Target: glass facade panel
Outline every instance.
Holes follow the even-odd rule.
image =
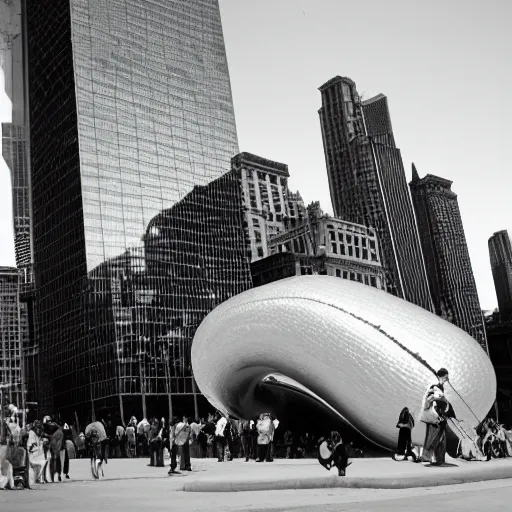
[[[197,282],[197,272],[207,272],[207,280],[220,282],[213,294],[224,298],[250,286],[250,274],[241,245],[244,231],[241,222],[218,238],[239,203],[221,204],[230,199],[215,187],[209,192],[208,215],[199,223],[195,209],[181,206],[197,185],[205,186],[230,171],[230,159],[239,152],[218,0],[27,0],[27,28],[29,61],[34,210],[34,248],[41,328],[42,409],[76,410],[81,417],[91,414],[91,402],[109,408],[122,395],[137,394],[147,398],[168,391],[197,395],[189,365],[190,341],[197,325],[208,310]],[[183,262],[157,266],[147,253],[160,227],[154,221],[175,207],[185,209],[173,231],[183,237]],[[193,260],[211,227],[214,239],[230,253],[219,277],[213,277],[214,265],[204,266],[213,256],[204,255],[202,260]],[[140,398],[126,398],[127,407],[140,407]],[[218,258],[220,253],[210,245],[208,250]],[[177,242],[167,239],[169,251]],[[222,181],[229,190],[234,193],[233,185]],[[173,282],[181,272],[186,278]]]

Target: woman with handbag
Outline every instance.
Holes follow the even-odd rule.
[[[438,383],[428,387],[423,400],[420,420],[426,424],[426,432],[422,455],[422,462],[429,462],[433,465],[442,466],[445,462],[447,437],[446,439],[447,418],[456,418],[453,408],[446,398],[444,392],[444,385],[449,379],[449,373],[445,368],[441,368],[437,373]]]

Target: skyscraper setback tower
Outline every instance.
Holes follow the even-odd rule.
[[[501,322],[509,322],[512,318],[512,248],[510,238],[506,229],[493,233],[488,242],[491,267],[497,298]]]
[[[375,227],[381,247],[381,257],[387,280],[387,291],[431,311],[432,304],[414,215],[400,152],[395,144],[386,97],[382,94],[363,102],[357,92],[355,83],[348,78],[337,76],[320,87],[323,107],[319,110],[329,183],[335,217],[354,223]]]
[[[456,325],[467,332],[477,340],[485,351],[488,352],[486,333],[477,290],[472,268],[456,194],[451,189],[452,181],[428,174],[421,180],[413,163],[412,172],[411,193],[416,215],[429,283],[436,314]]]
[[[108,322],[109,314],[84,318],[84,311],[98,310],[89,306],[99,292],[112,294],[101,301],[114,309],[130,275],[139,283],[146,278],[144,237],[151,220],[183,199],[197,185],[205,185],[229,171],[231,157],[239,152],[218,0],[27,0],[24,9],[28,53],[34,253],[39,320],[41,381],[46,384],[41,399],[43,409],[71,407],[88,416],[92,404],[99,404],[121,395],[119,384],[120,363],[106,364],[118,355],[129,335],[124,330],[130,321],[124,308],[116,312],[117,322],[105,339],[94,339],[94,354],[91,347],[92,323]],[[137,293],[130,299],[146,305],[138,309],[149,316],[136,319],[140,323],[158,322],[158,316],[147,313],[156,302],[151,292]],[[140,373],[133,362],[130,377],[142,395],[155,375]],[[129,253],[130,268],[119,265],[119,257]],[[150,353],[153,341],[146,334],[143,343]],[[97,285],[98,274],[108,280],[103,287]],[[180,393],[194,386],[170,387]],[[113,273],[104,269],[112,263]]]

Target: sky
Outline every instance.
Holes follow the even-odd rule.
[[[411,162],[415,164],[420,175],[433,174],[453,181],[452,188],[457,194],[482,309],[495,309],[497,302],[490,267],[487,241],[494,232],[506,228],[512,233],[511,193],[512,169],[506,156],[506,149],[512,142],[512,96],[506,88],[512,76],[510,64],[511,36],[507,35],[508,24],[512,18],[512,2],[505,0],[433,0],[426,2],[412,0],[367,0],[363,2],[349,2],[342,0],[220,0],[221,9],[237,125],[240,149],[289,165],[291,189],[300,191],[306,203],[319,200],[325,212],[332,212],[318,113],[321,103],[318,87],[336,75],[351,77],[366,99],[379,93],[387,95],[396,143],[401,150],[408,182],[411,176]],[[0,265],[14,265],[9,169],[0,158]],[[0,75],[0,121],[10,121],[10,104],[3,92],[3,79]]]

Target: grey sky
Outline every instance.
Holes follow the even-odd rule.
[[[332,213],[318,115],[320,95],[316,88],[337,74],[352,78],[366,98],[381,92],[388,96],[396,142],[401,151],[409,180],[411,161],[415,162],[420,175],[436,174],[454,181],[453,188],[458,197],[482,307],[490,310],[497,305],[489,263],[487,241],[494,231],[512,228],[512,215],[510,211],[511,169],[504,154],[512,139],[512,100],[506,85],[511,76],[509,55],[512,45],[506,26],[512,18],[512,3],[508,0],[434,0],[427,2],[412,0],[369,0],[360,3],[341,0],[220,0],[240,145],[240,149],[289,164],[291,189],[299,189],[306,201],[320,200],[325,211]],[[0,264],[14,264],[11,219],[10,183],[3,160],[0,164]],[[9,119],[9,106],[3,95],[0,104],[0,118]]]

